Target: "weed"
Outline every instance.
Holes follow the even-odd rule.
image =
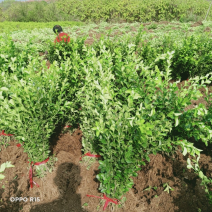
[[[7,168],[14,167],[16,167],[10,163],[12,162],[6,162],[2,164],[0,168],[0,173],[5,172],[3,171]],[[6,177],[2,174],[0,174],[0,180],[4,179]]]
[[[154,23],[152,24],[148,27],[149,31],[151,29],[157,29],[157,24]]]
[[[55,163],[57,160],[57,159],[54,155],[49,157],[49,161],[45,164],[39,165],[41,166],[36,166],[36,176],[39,178],[41,178],[45,176],[47,172],[50,172],[50,174],[53,170]]]
[[[169,194],[169,190],[175,191],[174,190],[174,189],[169,186],[168,183],[166,183],[162,185],[164,186],[162,187],[166,187],[164,191],[167,191]]]

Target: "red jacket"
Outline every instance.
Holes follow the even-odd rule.
[[[64,43],[65,42],[69,43],[70,42],[70,38],[68,34],[63,32],[61,32],[55,39],[54,41],[55,45],[57,41],[58,43],[64,39]],[[48,68],[48,70],[50,66],[49,64]]]
[[[70,38],[68,34],[63,32],[62,32],[55,38],[54,43],[58,42],[58,43],[62,41],[64,38],[64,42],[68,42],[66,43],[70,42]]]

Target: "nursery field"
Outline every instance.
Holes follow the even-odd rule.
[[[103,199],[103,192],[109,198],[116,198],[105,207],[105,212],[115,211],[146,212],[207,212],[212,211],[211,177],[212,173],[212,121],[211,108],[212,79],[207,74],[212,72],[211,60],[212,54],[211,36],[212,22],[181,23],[164,21],[147,23],[90,24],[85,26],[64,27],[64,32],[68,33],[73,41],[66,47],[57,46],[59,50],[54,49],[53,41],[56,37],[49,28],[12,32],[8,42],[4,33],[0,34],[0,48],[5,50],[1,52],[0,109],[1,118],[0,125],[0,165],[9,161],[15,166],[0,171],[5,176],[0,182],[0,211],[39,212],[61,211],[86,212],[102,211],[107,200]],[[48,163],[33,165],[33,184],[30,174],[30,162],[42,162],[49,158]],[[202,80],[187,75],[184,69],[189,69],[195,77],[203,75]],[[66,52],[71,60],[66,60],[60,52]],[[181,80],[175,79],[178,73],[183,76]],[[16,200],[15,196],[24,198]]]

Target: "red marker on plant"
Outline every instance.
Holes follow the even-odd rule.
[[[40,186],[35,182],[33,180],[33,172],[32,165],[41,165],[47,163],[49,160],[49,156],[47,159],[41,162],[37,162],[33,164],[33,162],[31,162],[30,166],[29,175],[30,183],[30,187],[33,188],[33,184],[34,184],[38,187]],[[29,161],[28,162],[29,164]]]
[[[7,136],[11,136],[15,134],[5,134],[3,129],[1,133],[0,132],[0,137],[2,135]]]
[[[92,154],[89,152],[84,155],[85,156],[80,157],[80,160],[82,160],[82,157],[87,156],[92,157],[96,157],[97,158],[102,156],[100,155],[96,155]]]
[[[118,204],[118,201],[120,200],[113,198],[109,198],[104,194],[103,193],[103,197],[100,197],[92,195],[87,195],[85,196],[92,197],[93,197],[101,199],[105,199],[106,200],[105,204],[103,208],[103,212],[104,211],[110,202],[117,204]]]
[[[24,143],[23,141],[23,144],[20,144],[20,143],[15,146],[19,147],[23,146]]]
[[[73,126],[68,125],[63,128],[71,128]]]

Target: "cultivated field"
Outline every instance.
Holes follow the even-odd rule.
[[[183,211],[187,212],[212,211],[211,176],[212,171],[211,156],[212,118],[211,114],[212,68],[211,21],[202,21],[182,23],[178,21],[140,22],[129,23],[123,21],[118,23],[84,23],[65,22],[31,23],[12,22],[0,33],[0,112],[1,116],[0,125],[0,165],[10,161],[14,167],[4,168],[4,164],[0,169],[0,189],[0,211],[46,212],[53,211],[85,211],[89,212],[102,211],[107,200],[102,198],[104,193],[110,200],[104,211],[154,212]],[[72,41],[68,44],[53,44],[55,36],[51,28],[56,24],[62,24],[64,32],[70,35]],[[21,201],[16,201],[14,197],[23,197]],[[92,196],[102,197],[101,200]],[[3,26],[10,22],[3,22]]]

